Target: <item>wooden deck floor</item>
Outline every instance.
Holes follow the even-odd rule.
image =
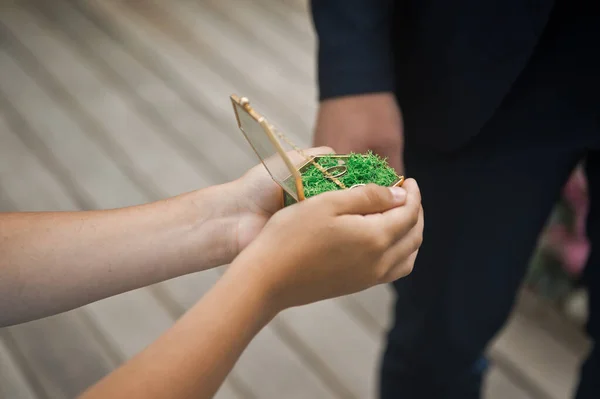
[[[228,96],[233,93],[245,95],[300,145],[308,146],[316,108],[314,61],[315,42],[305,0],[226,0],[7,0],[0,3],[0,211],[97,209],[139,204],[235,178],[257,162],[234,123]],[[219,278],[218,270],[183,277],[101,301],[68,313],[0,330],[0,398],[71,398],[157,338]],[[375,398],[377,364],[392,299],[391,292],[384,286],[352,296],[291,310],[280,315],[253,341],[219,392],[219,399],[274,398]],[[507,328],[489,350],[494,363],[486,384],[487,399],[568,398],[576,379],[576,367],[589,345],[582,332],[541,301],[525,291]]]

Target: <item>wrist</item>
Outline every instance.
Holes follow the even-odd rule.
[[[257,320],[262,320],[265,324],[272,320],[277,314],[286,308],[278,295],[279,287],[277,275],[265,272],[276,268],[265,267],[270,260],[255,256],[249,253],[253,249],[249,248],[241,253],[227,269],[220,281],[224,286],[227,286],[230,293],[243,296],[245,302],[246,302],[255,309]]]
[[[197,256],[195,265],[192,272],[219,266],[230,263],[235,257],[238,252],[236,236],[239,216],[235,204],[231,204],[228,184],[222,184],[203,189],[177,197],[178,201],[182,202],[186,210],[187,218],[192,224],[191,231],[192,241],[200,250],[190,251]]]
[[[238,257],[231,263],[223,277],[225,280],[238,282],[244,286],[250,296],[257,299],[261,304],[265,317],[274,317],[280,312],[289,307],[283,297],[287,290],[285,289],[284,284],[285,279],[278,272],[285,261],[290,261],[284,256],[280,256],[277,252],[264,247],[261,243],[255,242],[240,253]]]

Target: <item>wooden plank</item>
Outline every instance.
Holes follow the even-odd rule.
[[[71,104],[81,119],[86,118],[86,129],[93,129],[92,138],[107,151],[111,153],[113,161],[133,179],[145,182],[155,195],[163,189],[179,193],[190,191],[199,186],[209,185],[204,176],[196,172],[165,137],[157,132],[154,127],[132,110],[120,91],[108,89],[106,83],[99,78],[93,66],[62,43],[42,20],[16,7],[2,13],[0,20],[14,35],[18,34],[19,40],[34,56],[37,61],[46,68],[53,79],[60,83],[54,89],[72,99]],[[195,179],[184,179],[172,178],[181,175],[192,175]],[[118,142],[126,142],[128,146],[118,146]],[[124,150],[134,147],[134,151]],[[19,28],[27,25],[27,29]]]
[[[0,399],[31,399],[40,397],[35,392],[28,381],[27,378],[20,368],[17,361],[9,349],[0,336]]]
[[[309,90],[316,92],[315,79],[316,75],[315,60],[315,50],[314,42],[308,49],[301,45],[306,40],[298,40],[289,33],[289,14],[282,18],[270,15],[261,8],[260,1],[249,2],[234,0],[206,0],[200,3],[186,0],[180,2],[187,7],[194,6],[196,11],[190,11],[195,14],[206,13],[219,20],[219,24],[222,28],[221,34],[229,36],[243,36],[244,42],[253,49],[259,48],[264,55],[271,62],[280,66],[291,73],[293,78],[310,83]],[[308,25],[308,19],[302,18],[300,23],[304,26]],[[278,29],[281,24],[287,28],[283,30]]]
[[[286,398],[331,398],[336,397],[318,377],[302,363],[293,349],[282,343],[280,337],[275,334],[273,325],[269,325],[258,334],[242,355],[234,369],[237,377],[252,390],[253,395],[258,398],[268,398],[280,396],[284,393]],[[196,274],[173,280],[161,287],[175,302],[181,313],[191,307],[219,278],[217,271],[208,271],[202,274]],[[210,274],[210,279],[204,278]]]
[[[589,295],[587,287],[581,287],[570,293],[562,305],[560,310],[565,316],[569,322],[577,326],[583,327],[586,325],[589,318]]]
[[[286,52],[275,53],[269,50],[266,44],[272,41],[256,41],[251,38],[252,31],[239,29],[238,25],[232,25],[235,21],[229,21],[223,18],[221,13],[213,5],[222,3],[218,1],[202,2],[203,3],[183,1],[169,2],[163,0],[150,0],[161,11],[171,13],[176,21],[188,30],[189,34],[199,42],[203,38],[211,38],[204,43],[213,51],[221,53],[223,61],[234,65],[242,63],[243,69],[249,73],[249,81],[255,82],[255,86],[265,85],[273,88],[270,93],[277,98],[281,98],[285,95],[285,103],[292,108],[307,121],[312,122],[316,116],[316,92],[314,82],[311,75],[312,57],[301,57],[295,48],[288,48]],[[266,29],[269,21],[258,18],[252,22],[256,25],[263,25]],[[257,9],[252,3],[247,3],[247,9]],[[270,32],[273,38],[278,36]],[[237,9],[237,5],[230,10]],[[305,132],[307,137],[310,132]]]
[[[252,98],[267,99],[273,96],[280,97],[284,93],[283,89],[270,86],[263,81],[260,85],[249,84],[256,73],[255,68],[246,67],[244,59],[232,62],[228,60],[222,50],[213,48],[207,38],[193,35],[172,13],[170,8],[160,8],[151,3],[144,2],[144,6],[140,8],[138,0],[108,0],[122,10],[127,9],[149,28],[155,30],[168,37],[172,40],[172,44],[178,46],[188,53],[210,66],[214,70],[225,76],[230,80],[235,81],[240,90],[252,93]],[[286,101],[272,102],[266,101],[266,104],[275,110],[274,114],[292,122],[294,126],[306,126],[306,122],[301,113]],[[286,95],[293,95],[293,93],[286,93]],[[202,17],[198,13],[197,18]]]
[[[129,359],[148,346],[171,326],[175,317],[149,289],[138,289],[91,304],[87,308],[90,317],[96,324],[99,331],[104,335],[106,340],[117,350],[123,359]],[[215,399],[240,399],[244,397],[238,387],[234,388],[235,382],[228,380],[216,394]]]
[[[589,350],[591,343],[590,338],[585,331],[585,326],[577,323],[547,300],[524,288],[519,294],[514,312],[519,314],[540,326],[541,329],[548,332],[558,342],[571,352],[578,354],[584,354]]]
[[[339,308],[333,300],[327,300],[308,306],[289,309],[280,315],[280,319],[297,335],[305,340],[305,352],[325,368],[322,372],[326,372],[339,384],[345,386],[353,397],[361,398],[372,397],[375,391],[377,381],[376,374],[377,364],[381,349],[381,342],[359,326],[357,321]]]
[[[183,62],[189,59],[189,55],[179,52],[174,56],[166,56],[172,52],[172,47],[159,36],[150,38],[151,44],[145,42],[148,32],[135,26],[117,10],[112,7],[107,8],[105,3],[96,4],[85,2],[72,1],[68,2],[115,42],[120,44],[126,52],[158,76],[171,87],[204,118],[221,127],[220,131],[227,136],[232,132],[231,138],[235,141],[240,139],[240,133],[236,129],[234,120],[232,120],[232,108],[227,96],[237,91],[231,86],[222,87],[227,82],[216,74],[209,70],[202,64],[193,67],[194,62]],[[247,144],[244,140],[242,148],[247,148]],[[154,50],[160,48],[159,52]]]
[[[521,386],[527,387],[529,391],[539,397],[556,398],[570,397],[578,378],[578,368],[590,345],[577,345],[579,349],[574,351],[572,345],[565,345],[564,340],[557,340],[553,333],[560,330],[541,320],[530,315],[524,315],[517,311],[512,316],[507,325],[496,340],[492,344],[490,350],[490,356],[503,370],[519,379]]]
[[[294,39],[296,46],[311,54],[316,55],[316,35],[312,23],[312,16],[309,11],[308,1],[299,2],[295,1],[288,1],[270,2],[267,0],[256,0],[258,10],[265,18],[273,21],[274,31],[280,34],[288,36]]]
[[[164,333],[173,323],[173,318],[163,308],[162,304],[146,289],[139,289],[108,298],[88,306],[90,316],[97,324],[99,329],[106,337],[113,347],[117,349],[123,359],[128,359],[142,350]],[[148,317],[137,317],[137,323],[131,323],[132,312],[143,308],[151,310],[151,312],[146,312]],[[144,330],[144,334],[139,333]]]
[[[492,367],[485,378],[482,395],[484,399],[536,399],[514,384],[509,377],[504,374],[498,367]]]
[[[335,392],[328,386],[315,374],[315,370],[309,370],[297,355],[295,349],[287,345],[278,345],[274,347],[273,343],[281,340],[280,335],[276,333],[276,329],[272,327],[263,329],[255,338],[240,358],[236,367],[239,376],[245,380],[248,385],[252,384],[258,398],[272,398],[284,396],[291,399],[317,398],[322,399],[340,397],[339,392]],[[265,356],[265,350],[270,350],[269,356]],[[273,370],[280,370],[276,374]],[[270,374],[273,378],[267,379]]]
[[[21,116],[27,115],[27,121],[31,129],[44,134],[34,135],[25,130],[21,133],[35,149],[44,152],[56,162],[69,159],[67,167],[62,171],[68,180],[75,181],[82,189],[83,194],[89,202],[93,197],[104,203],[109,208],[142,203],[145,198],[110,160],[107,155],[96,147],[87,135],[82,134],[83,129],[70,119],[51,97],[39,87],[35,81],[25,74],[4,49],[0,49],[0,63],[3,75],[12,77],[8,79],[0,79],[0,91],[4,98],[10,98],[12,105]]]
[[[212,104],[211,110],[220,120],[233,122],[231,106],[228,96],[233,93],[248,96],[258,109],[299,145],[303,145],[300,136],[309,130],[307,121],[295,112],[290,111],[284,101],[274,101],[271,94],[265,93],[266,89],[261,89],[251,84],[252,76],[229,75],[232,65],[212,62],[209,55],[201,53],[194,41],[190,45],[189,33],[176,25],[178,24],[163,13],[147,7],[139,7],[135,10],[143,10],[147,14],[142,16],[128,7],[123,7],[119,1],[94,1],[76,4],[88,14],[94,14],[109,29],[116,32],[132,51],[139,53],[149,53],[160,62],[167,65],[187,82],[199,94],[206,93],[209,99],[208,103]],[[206,63],[210,61],[214,70]],[[161,51],[157,52],[158,47]]]
[[[73,398],[86,388],[107,374],[114,366],[112,359],[107,355],[105,349],[96,341],[90,337],[92,333],[86,324],[81,309],[59,315],[11,327],[5,329],[3,334],[7,334],[27,360],[30,367],[50,398]]]
[[[374,334],[379,335],[388,329],[392,322],[394,299],[391,286],[381,285],[340,299],[340,303],[352,314],[360,320],[363,327],[373,332]]]
[[[310,9],[310,0],[282,0],[281,3],[285,5],[288,9],[289,11],[293,12],[295,11],[305,15],[309,15]],[[264,0],[260,0],[258,1],[262,1]]]
[[[23,143],[12,128],[8,124],[5,116],[0,112],[0,184],[5,194],[11,201],[19,206],[19,210],[28,211],[58,210],[63,211],[77,209],[77,205],[64,191],[60,190],[52,174]]]
[[[224,123],[215,120],[203,104],[193,106],[198,102],[189,103],[164,80],[124,50],[122,43],[115,41],[64,0],[59,0],[52,3],[33,1],[27,2],[38,9],[57,26],[64,30],[63,39],[102,71],[102,76],[112,83],[112,87],[121,87],[124,94],[137,100],[139,110],[154,123],[161,131],[168,132],[169,138],[188,159],[194,159],[204,173],[213,175],[219,181],[224,180],[224,172],[238,176],[256,163],[256,158],[248,152],[248,144],[240,133],[233,129],[232,123]]]

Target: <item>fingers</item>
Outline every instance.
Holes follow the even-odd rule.
[[[388,268],[384,275],[383,282],[389,282],[405,276],[411,273],[417,253],[422,245],[424,223],[423,212],[421,208],[417,223],[400,239],[388,250],[384,256],[383,265]]]
[[[332,206],[333,211],[339,215],[351,214],[354,215],[367,215],[375,213],[381,213],[404,204],[407,194],[406,190],[400,187],[395,187],[391,188],[379,186],[374,184],[370,184],[363,187],[357,187],[356,189],[335,191],[322,194],[316,198],[328,203]]]
[[[421,195],[419,187],[415,179],[409,178],[403,182],[402,186],[407,192],[407,204],[411,202],[418,203],[420,206],[421,200]]]
[[[418,185],[414,179],[407,179],[402,186],[406,191],[406,198],[404,206],[394,208],[382,214],[381,216],[384,232],[391,235],[393,240],[398,240],[422,220],[421,194]]]
[[[391,283],[401,278],[408,276],[412,271],[419,251],[418,250],[414,252],[404,261],[392,268],[384,278],[382,283]]]

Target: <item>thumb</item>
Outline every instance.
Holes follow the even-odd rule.
[[[375,213],[381,213],[403,204],[406,200],[407,194],[406,190],[401,187],[385,187],[373,184],[368,185],[354,188],[354,189],[335,191],[320,195],[324,201],[329,201],[334,208],[337,214],[361,214],[363,215]]]

